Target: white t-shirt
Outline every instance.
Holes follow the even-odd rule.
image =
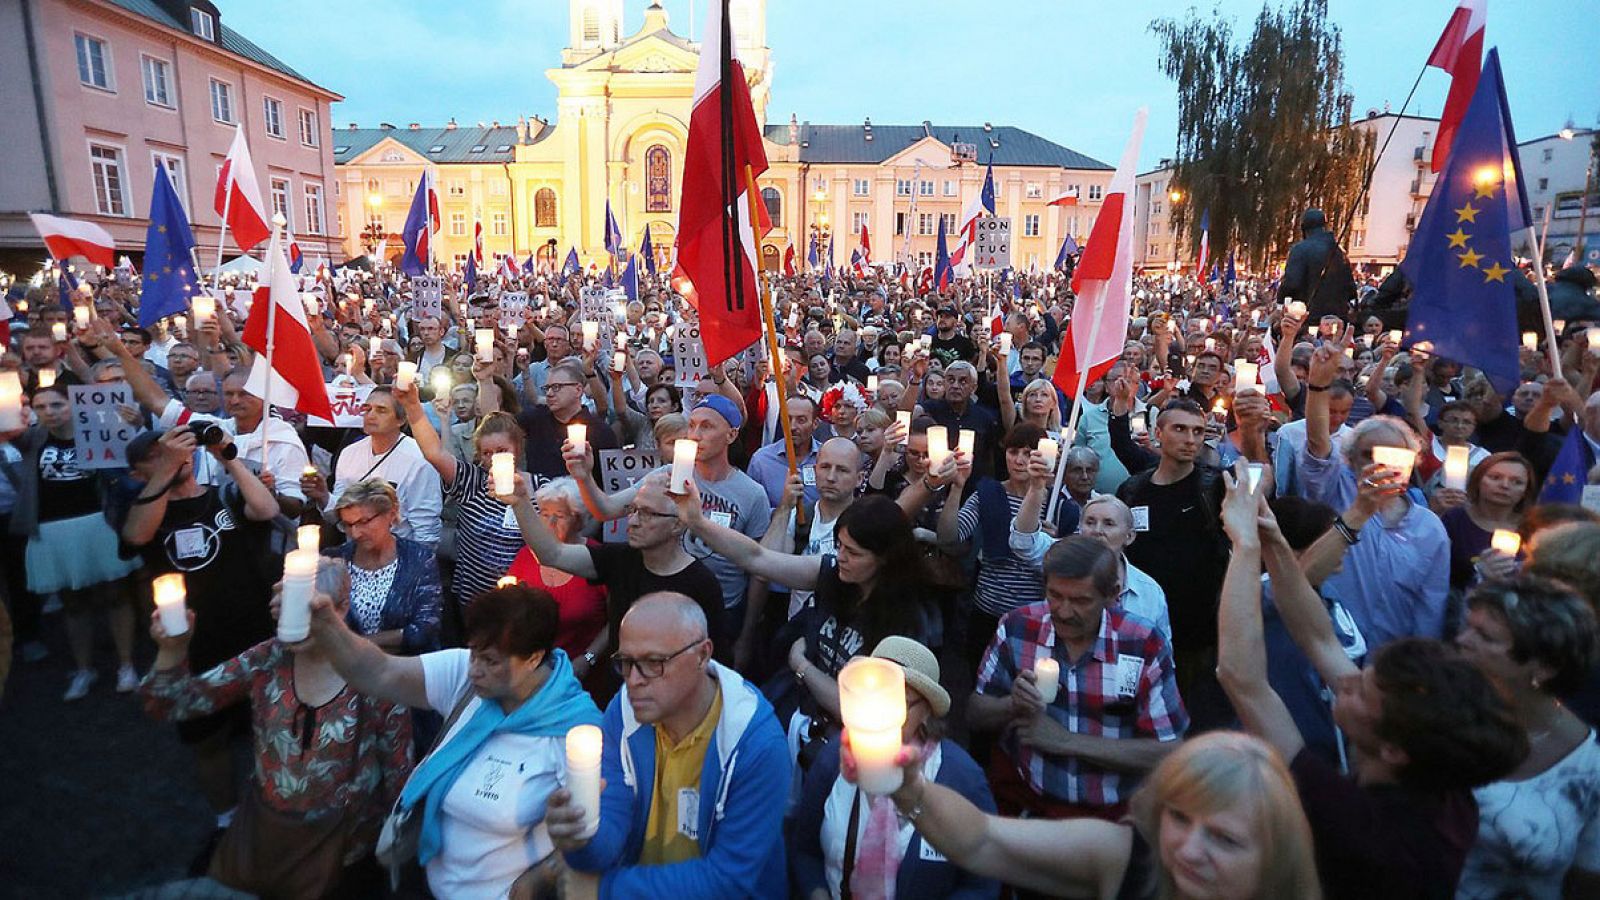
[[[838,518],[824,520],[819,513],[813,511],[813,519],[807,545],[801,555],[812,558],[836,553],[835,526]],[[795,589],[791,591],[788,618],[793,618],[812,604],[813,590]],[[793,546],[797,530],[795,513],[791,511],[787,524],[787,546]]]
[[[345,490],[362,477],[383,479],[395,487],[400,504],[400,518],[394,530],[395,536],[432,544],[437,543],[441,536],[442,484],[438,471],[424,458],[417,441],[403,434],[388,455],[374,454],[371,437],[365,437],[344,448],[340,454],[326,507],[329,521],[337,521],[336,505]]]
[[[275,490],[279,495],[301,501],[306,500],[299,481],[302,472],[310,462],[303,443],[292,425],[280,419],[266,416],[254,432],[239,434],[236,419],[193,413],[176,400],[169,400],[157,422],[158,427],[166,429],[200,420],[215,422],[233,436],[240,457],[256,472],[270,471],[275,477]],[[196,447],[194,467],[196,482],[207,485],[222,485],[231,480],[222,466],[205,449]]]
[[[472,758],[445,797],[441,806],[441,851],[426,865],[429,888],[436,897],[464,900],[504,898],[514,880],[554,850],[543,820],[548,797],[564,777],[564,746],[562,738],[503,734],[491,737]],[[468,649],[452,649],[421,655],[428,705],[446,717],[470,687]],[[474,715],[483,699],[472,698],[439,746],[445,746]]]

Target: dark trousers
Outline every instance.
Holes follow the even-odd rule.
[[[10,515],[0,516],[0,565],[0,583],[4,589],[15,632],[15,642],[20,644],[40,639],[42,599],[28,590],[25,559],[27,538],[9,535]]]

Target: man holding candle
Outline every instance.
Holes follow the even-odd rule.
[[[437,544],[441,534],[442,488],[439,475],[424,456],[417,442],[402,432],[406,420],[397,395],[418,392],[418,386],[414,383],[403,390],[380,385],[372,389],[362,411],[364,437],[342,449],[335,464],[334,479],[331,489],[319,473],[301,476],[301,485],[311,505],[321,510],[328,524],[338,524],[337,508],[340,496],[349,485],[372,478],[380,478],[393,486],[399,495],[400,515],[395,527],[395,536],[432,546]]]
[[[599,450],[619,449],[620,445],[614,432],[601,416],[583,406],[585,386],[596,374],[591,370],[585,371],[584,366],[595,359],[592,354],[581,361],[576,358],[566,358],[551,367],[543,385],[544,403],[524,409],[517,420],[525,432],[525,469],[535,477],[536,487],[568,473],[560,452],[572,424],[586,425],[586,441],[594,464],[598,468]],[[498,408],[498,399],[490,392],[480,391],[479,411],[484,414]]]
[[[981,479],[992,472],[995,452],[1000,436],[1000,420],[997,412],[977,402],[976,394],[979,378],[977,369],[970,362],[960,361],[945,366],[944,374],[946,385],[944,399],[925,401],[922,405],[925,414],[954,434],[962,430],[972,431],[975,436],[973,455],[973,474]],[[922,379],[927,368],[927,359],[916,362],[911,383],[913,388],[902,395],[900,410],[913,411],[919,398]]]

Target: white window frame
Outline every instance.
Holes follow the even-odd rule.
[[[866,197],[870,196],[871,190],[871,179],[853,179],[853,190],[854,196],[861,197]]]
[[[934,229],[936,221],[933,213],[925,212],[918,212],[917,233],[920,236],[929,236],[935,233]]]
[[[1087,198],[1090,201],[1099,201],[1103,199],[1103,186],[1098,184],[1089,184]]]
[[[945,179],[943,182],[943,197],[958,197],[958,183],[952,179]]]
[[[944,220],[947,237],[955,234],[957,226],[957,218],[955,213],[946,212],[939,214],[940,219]]]
[[[172,66],[169,60],[148,54],[141,54],[141,75],[145,101],[148,105],[163,109],[176,110],[176,103],[172,98],[174,86],[172,75]],[[152,75],[158,71],[162,80],[160,97],[153,96],[152,89],[155,85]]]
[[[864,225],[870,228],[871,212],[856,211],[852,213],[852,233],[856,235],[860,234],[861,230]]]
[[[921,180],[918,186],[918,195],[924,197],[930,197],[934,196],[934,181],[930,180]]]
[[[458,178],[454,178],[446,180],[447,196],[456,197],[464,197],[466,194],[466,185],[465,180]]]
[[[84,31],[74,31],[75,60],[80,84],[93,89],[116,93],[116,84],[115,73],[110,42],[104,38]],[[105,79],[103,84],[94,81],[93,60],[85,60],[85,48],[89,45],[96,45],[100,51],[101,76]],[[86,69],[90,79],[85,79]]]
[[[297,119],[300,136],[301,146],[316,147],[320,145],[320,137],[318,131],[318,118],[316,110],[299,107],[297,111]]]
[[[215,18],[207,11],[191,7],[191,31],[204,40],[216,41],[216,25]]]
[[[502,236],[506,236],[508,232],[508,213],[496,211],[491,214],[491,235],[497,237]]]
[[[88,144],[91,167],[91,184],[95,197],[96,209],[99,214],[126,218],[132,216],[133,202],[128,177],[127,154],[124,146],[108,142],[91,140]],[[114,166],[118,190],[116,198],[102,192],[100,180],[97,176],[100,167],[107,164],[95,156],[95,149],[110,150],[115,155]],[[121,211],[117,211],[113,201],[120,201]]]
[[[237,121],[235,113],[231,82],[212,77],[209,80],[208,92],[211,114],[214,122],[227,125],[236,125]],[[226,117],[219,116],[219,109],[218,100],[220,95],[225,101],[226,109]],[[222,91],[219,96],[219,87]]]
[[[508,195],[507,182],[502,179],[493,179],[489,181],[490,189],[490,195],[496,197],[503,197]]]
[[[263,125],[265,132],[269,137],[282,141],[286,141],[286,134],[283,117],[284,109],[283,101],[269,95],[263,95],[262,102]]]
[[[180,153],[158,150],[152,150],[152,166],[164,166],[167,170],[169,178],[183,208],[187,214],[191,206],[188,190],[186,161]]]
[[[1038,237],[1040,233],[1041,216],[1035,213],[1024,214],[1023,229],[1023,237]]]
[[[1042,184],[1035,182],[1027,182],[1025,186],[1025,193],[1024,198],[1030,200],[1039,199],[1043,199],[1043,189]]]
[[[901,197],[909,197],[913,195],[913,182],[909,179],[900,179],[896,178],[896,196]]]
[[[289,230],[294,231],[294,219],[292,215],[292,205],[290,198],[292,191],[292,184],[291,179],[287,177],[269,176],[269,204],[273,214],[283,214],[287,221]]]
[[[465,237],[467,233],[466,216],[465,212],[449,212],[449,234],[454,237]]]
[[[325,209],[322,185],[308,182],[304,186],[303,192],[306,218],[305,234],[318,235],[325,233]]]

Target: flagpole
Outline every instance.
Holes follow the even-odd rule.
[[[771,294],[771,279],[762,279],[758,273],[758,294],[760,298],[762,319],[762,331],[767,343],[777,398],[777,415],[783,431],[789,476],[793,476],[798,468],[793,434],[787,408],[787,384],[776,330],[777,326]],[[745,171],[747,190],[747,200],[751,207],[752,224],[756,221],[754,206],[757,201],[756,183],[753,168],[747,164]],[[797,502],[795,513],[797,524],[804,524],[806,517],[803,501]]]
[[[228,173],[225,178],[224,191],[224,208],[222,212],[218,246],[216,256],[216,267],[213,273],[213,287],[220,287],[220,268],[222,264],[223,251],[228,227],[228,220],[231,204],[232,186],[234,182],[233,166],[238,161],[234,161],[228,165]]]
[[[1110,282],[1106,282],[1091,324],[1085,359],[1079,363],[1079,379],[1072,409],[1067,422],[1063,429],[1060,445],[1062,450],[1058,457],[1055,478],[1049,501],[1046,521],[1055,522],[1065,470],[1064,459],[1066,450],[1073,446],[1084,400],[1089,371],[1092,366],[1092,355],[1098,339],[1108,299],[1105,295]],[[1108,420],[1110,412],[1108,397],[1107,402]],[[1074,346],[1074,356],[1078,355]]]
[[[1551,378],[1563,378],[1564,374],[1560,364],[1559,354],[1545,276],[1543,259],[1544,249],[1543,239],[1538,239],[1535,243],[1534,274],[1546,335],[1547,353],[1551,366]],[[1548,204],[1545,210],[1545,233],[1547,237],[1551,214],[1554,204]],[[1537,238],[1533,224],[1529,223],[1527,229],[1529,238],[1532,242]]]
[[[279,213],[273,215],[267,274],[267,300],[268,304],[267,321],[265,378],[263,389],[263,412],[261,426],[262,468],[266,472],[268,463],[267,446],[272,412],[271,397],[275,371],[273,367],[276,336],[275,322],[278,310],[273,293],[272,275],[276,267],[274,254],[283,252],[280,243],[282,230],[287,223],[286,217]]]

